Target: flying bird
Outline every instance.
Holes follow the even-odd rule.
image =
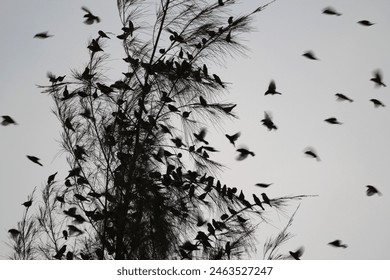
[[[369,80],[374,82],[376,87],[380,87],[381,86],[386,87],[386,86],[382,81],[382,75],[380,70],[376,70],[375,72],[374,70],[374,77]]]
[[[40,160],[40,159],[34,156],[27,155],[27,158],[31,161],[41,166],[44,166],[39,162]]]
[[[204,139],[206,135],[206,129],[204,128],[202,128],[198,134],[194,133],[193,134],[197,140],[206,144],[207,145],[210,143],[205,140]]]
[[[84,22],[86,24],[90,25],[94,23],[95,23],[95,20],[98,24],[100,22],[100,18],[91,13],[89,9],[84,6],[81,9],[85,12],[87,13],[82,17],[86,18]]]
[[[17,125],[15,124],[17,124],[10,116],[6,115],[4,115],[3,117],[2,115],[3,121],[0,123],[4,126],[7,126],[11,124]]]
[[[268,89],[265,93],[264,95],[268,95],[269,94],[273,95],[277,94],[281,95],[281,93],[276,91],[276,85],[274,80],[271,80],[270,85],[269,83]]]
[[[263,123],[264,127],[265,126],[271,131],[272,129],[277,130],[277,128],[273,122],[269,113],[265,112],[265,116],[263,120],[260,121]]]
[[[247,155],[255,156],[254,152],[247,150],[249,149],[244,148],[240,148],[236,150],[238,151],[236,152],[239,152],[239,154],[236,159],[240,161],[245,159],[249,156]]]
[[[52,256],[55,258],[59,260],[62,259],[63,256],[66,250],[67,245],[63,245],[60,250],[57,251],[56,255]]]
[[[235,142],[240,136],[241,134],[242,133],[238,132],[232,135],[225,134],[225,135],[230,142],[235,148]]]
[[[13,239],[17,238],[17,237],[21,232],[19,230],[15,229],[11,228],[13,229],[9,229],[8,231]]]
[[[385,107],[385,106],[382,102],[377,99],[370,99],[370,101],[374,104],[375,108],[381,107]]]
[[[303,255],[304,249],[303,247],[300,247],[297,251],[293,252],[294,251],[289,251],[290,255],[296,260],[300,260],[300,257]]]
[[[309,59],[314,60],[318,60],[318,59],[312,51],[308,51],[303,54],[301,55]]]
[[[328,118],[323,121],[325,121],[331,124],[343,124],[336,119],[338,118],[332,117],[330,118]]]
[[[367,188],[366,192],[367,196],[372,196],[376,194],[381,195],[382,195],[381,192],[378,191],[376,187],[375,189],[375,187],[371,185],[368,185],[366,186]]]
[[[20,205],[26,206],[24,207],[28,208],[32,205],[32,201],[30,198],[30,200],[23,203]]]
[[[330,7],[327,7],[323,9],[322,13],[328,15],[330,15],[341,16],[342,14],[336,11],[334,8]]]
[[[361,20],[357,22],[359,24],[365,26],[371,26],[375,24],[376,23],[373,23],[367,20]]]
[[[79,229],[75,226],[71,225],[68,225],[68,229],[69,235],[73,235],[75,233],[77,235],[79,235],[83,233],[83,231]]]
[[[98,33],[100,37],[110,39],[110,37],[108,37],[106,33],[101,30],[99,30]]]
[[[345,244],[342,244],[341,240],[335,240],[333,241],[328,243],[328,245],[335,247],[341,248],[345,248],[349,247]]]
[[[34,35],[34,38],[42,39],[46,39],[50,37],[52,37],[55,35],[49,35],[47,31],[45,32],[41,32]]]
[[[310,147],[308,148],[304,151],[304,154],[311,157],[316,159],[318,162],[320,159],[317,154],[313,148]]]
[[[336,96],[338,101],[347,101],[352,102],[354,101],[345,95],[341,93],[336,93],[335,96]]]
[[[255,186],[263,188],[266,188],[273,184],[274,183],[265,184],[267,183],[256,183]]]

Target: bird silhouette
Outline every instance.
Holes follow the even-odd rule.
[[[376,23],[373,23],[367,20],[361,20],[357,22],[359,24],[365,26],[371,26],[375,24]]]
[[[347,101],[352,102],[354,101],[345,95],[341,93],[336,93],[335,96],[336,96],[338,101]]]
[[[332,15],[341,16],[342,14],[336,11],[334,8],[330,7],[327,7],[323,9],[322,13],[328,15]]]
[[[96,22],[98,23],[100,22],[100,18],[91,13],[89,9],[86,7],[84,6],[80,8],[87,13],[83,16],[85,19],[84,23],[90,25]]]
[[[21,204],[22,205],[26,207],[27,208],[29,208],[32,204],[32,200],[31,199]]]
[[[263,199],[263,201],[264,203],[270,205],[268,206],[272,207],[270,199],[269,199],[265,193],[262,193],[261,195]]]
[[[69,251],[68,251],[66,255],[66,260],[73,260],[74,255],[73,252]]]
[[[45,32],[41,32],[34,35],[34,38],[42,39],[46,39],[50,37],[52,37],[55,35],[49,35],[47,31]]]
[[[256,183],[255,186],[263,188],[267,188],[274,183],[265,184],[267,183]]]
[[[9,229],[8,232],[11,236],[14,240],[15,239],[19,236],[21,232],[19,230],[12,228],[13,229]]]
[[[232,135],[225,134],[225,135],[232,145],[235,147],[235,141],[240,137],[241,133],[239,132],[236,133]]]
[[[385,107],[385,106],[382,102],[377,99],[370,99],[370,100],[374,105],[375,108],[381,107]]]
[[[56,255],[53,256],[54,258],[59,260],[62,259],[63,256],[66,250],[67,245],[63,245],[60,250],[57,251]]]
[[[296,260],[300,260],[300,258],[303,254],[304,250],[304,247],[300,247],[297,251],[293,252],[294,251],[289,251],[289,254]]]
[[[386,86],[382,81],[382,75],[380,70],[375,70],[374,73],[374,77],[369,80],[374,82],[376,87],[380,87],[381,86],[386,87]]]
[[[103,50],[100,46],[98,42],[98,39],[92,39],[91,43],[89,44],[87,48],[93,53],[100,52],[98,51],[103,51]]]
[[[206,129],[204,128],[202,128],[198,134],[194,133],[192,134],[195,136],[196,140],[197,140],[206,144],[207,145],[210,143],[204,139],[206,135]]]
[[[320,159],[317,154],[315,150],[313,149],[315,148],[309,147],[305,149],[304,154],[311,157],[316,159],[318,162]]]
[[[378,191],[376,187],[375,189],[375,187],[371,185],[368,185],[366,186],[367,188],[366,192],[367,196],[372,196],[376,194],[381,195],[382,195],[381,192]]]
[[[342,244],[341,240],[335,240],[333,241],[328,243],[328,245],[335,247],[341,248],[345,248],[349,247],[345,244]]]
[[[264,209],[265,211],[264,207],[263,207],[261,202],[259,198],[254,194],[252,194],[252,195],[254,199],[255,204],[261,207],[263,211]]]
[[[98,33],[100,37],[110,39],[110,37],[108,37],[106,33],[101,30],[99,30]]]
[[[265,112],[265,116],[263,120],[260,121],[263,123],[264,127],[265,126],[271,131],[272,129],[277,130],[277,128],[273,122],[271,117],[270,113]]]
[[[76,236],[79,235],[80,235],[84,232],[78,228],[77,227],[72,225],[68,225],[68,229],[69,235],[71,235],[75,234]]]
[[[281,95],[281,93],[276,91],[276,85],[273,79],[270,83],[267,90],[264,95],[268,95],[269,94],[273,95],[277,94]]]
[[[331,124],[337,124],[341,125],[342,123],[337,120],[337,118],[333,117],[329,118],[328,118],[323,121],[325,121]]]
[[[49,185],[54,181],[55,177],[56,176],[58,172],[54,172],[56,173],[52,174],[48,177],[47,184]]]
[[[218,5],[220,6],[224,6],[224,4],[223,0],[218,0]]]
[[[41,166],[44,166],[39,162],[40,160],[40,159],[34,156],[27,155],[26,157],[31,161]]]
[[[242,148],[240,148],[235,151],[239,152],[239,154],[236,159],[240,161],[245,159],[249,156],[247,155],[255,156],[255,153],[251,151],[246,148],[240,147]]]
[[[63,237],[66,241],[68,238],[68,232],[65,230],[62,231]]]
[[[199,96],[199,100],[201,105],[205,107],[209,105],[208,104],[206,100],[205,100],[203,96]]]
[[[311,60],[318,60],[318,59],[312,51],[308,51],[306,52],[301,56],[303,56]]]
[[[7,126],[11,124],[17,125],[15,124],[17,124],[10,116],[6,115],[0,117],[4,118],[2,119],[4,120],[0,123],[4,126]]]
[[[213,73],[214,80],[220,85],[224,88],[224,85],[222,81],[218,75],[214,74]]]

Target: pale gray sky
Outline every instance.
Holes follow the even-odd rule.
[[[220,69],[216,66],[211,69],[225,81],[230,82],[229,93],[224,98],[239,105],[234,109],[241,119],[226,123],[218,130],[209,132],[208,137],[214,146],[224,152],[215,156],[228,167],[220,176],[228,185],[244,188],[248,194],[265,191],[254,186],[255,182],[274,182],[266,191],[270,198],[287,195],[314,194],[319,196],[302,201],[291,230],[296,235],[282,249],[286,252],[304,246],[306,251],[301,259],[390,259],[390,194],[389,190],[390,142],[390,51],[390,2],[386,0],[279,0],[256,16],[254,23],[257,31],[245,37],[250,49],[248,56],[227,61],[226,68]],[[51,98],[41,93],[35,85],[47,83],[46,72],[50,70],[59,75],[70,74],[70,68],[82,69],[87,58],[87,40],[101,30],[119,33],[120,26],[114,1],[92,0],[86,1],[54,1],[46,0],[18,2],[8,0],[0,2],[0,32],[2,39],[0,58],[3,70],[0,76],[0,115],[10,115],[18,122],[18,126],[0,127],[0,212],[0,256],[6,256],[8,249],[2,241],[7,241],[7,230],[16,226],[24,210],[21,204],[36,185],[39,192],[48,175],[59,170],[58,178],[66,176],[68,168],[63,157],[59,156],[59,123],[51,112]],[[236,153],[223,135],[241,131],[242,135],[237,143],[246,145],[257,154],[241,162],[235,160]],[[286,220],[286,214],[269,212],[273,226],[265,226],[264,233],[259,233],[259,243],[269,235],[270,230],[282,229]],[[103,20],[100,24],[89,26],[83,24],[81,5],[87,6]],[[115,67],[121,63],[120,41],[115,39],[110,43],[111,57],[108,67]],[[374,69],[381,69],[388,88],[375,88],[370,79]],[[279,130],[269,131],[260,123],[265,111],[270,111]],[[242,11],[250,11],[267,1],[242,1],[238,8]],[[283,96],[263,96],[271,79],[276,81],[277,89]],[[321,158],[320,162],[304,156],[303,151],[308,146],[314,147]],[[384,196],[366,197],[365,185],[377,186]],[[346,249],[331,248],[327,243],[339,238],[350,246]],[[327,5],[336,8],[343,16],[328,16],[321,13]],[[354,99],[353,103],[337,102],[334,94],[340,92]],[[27,161],[27,153],[42,158],[43,168]],[[32,39],[35,33],[47,31],[55,36],[46,40]],[[313,50],[320,61],[311,61],[301,56],[306,50]],[[344,124],[339,126],[327,124],[322,120],[335,116]],[[374,108],[370,98],[380,99],[388,108]],[[369,28],[355,22],[364,19],[377,23]],[[263,250],[260,246],[254,258],[260,258]],[[292,203],[289,216],[298,204]]]

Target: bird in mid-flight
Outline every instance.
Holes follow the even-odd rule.
[[[336,119],[338,118],[332,117],[330,118],[328,118],[323,121],[325,121],[331,124],[343,124]]]
[[[16,125],[17,124],[10,116],[6,115],[5,115],[3,117],[2,115],[3,121],[0,123],[4,126],[6,126],[12,124]]]
[[[300,247],[297,251],[293,252],[294,251],[289,251],[289,253],[291,256],[292,257],[296,260],[300,260],[300,257],[303,255],[304,249],[303,247]]]
[[[318,60],[318,59],[312,51],[308,51],[303,54],[301,55],[311,60]]]
[[[84,22],[86,24],[90,25],[94,23],[95,23],[95,20],[98,24],[100,22],[100,18],[91,13],[89,9],[84,6],[81,9],[87,13],[82,17],[86,18]]]
[[[373,23],[367,20],[361,20],[356,23],[359,23],[360,25],[367,26],[371,26],[375,24],[376,23]]]
[[[40,159],[34,156],[27,155],[27,158],[31,161],[41,166],[43,166],[39,161]]]
[[[366,186],[367,188],[366,192],[367,196],[372,196],[376,194],[381,195],[382,195],[381,192],[378,191],[376,187],[375,189],[375,187],[371,185],[368,185]]]
[[[52,37],[55,35],[49,35],[47,31],[45,32],[41,32],[34,35],[34,38],[42,39],[46,39],[50,37]]]
[[[269,85],[268,89],[265,93],[264,95],[268,95],[269,94],[273,95],[277,94],[281,95],[281,93],[276,91],[276,85],[274,80],[271,80],[270,84]]]
[[[333,241],[328,243],[328,245],[335,247],[341,248],[345,248],[349,247],[345,244],[342,244],[341,240],[335,240]]]
[[[353,100],[345,95],[341,93],[336,93],[335,96],[336,96],[338,101],[346,101],[353,102]]]
[[[311,157],[316,159],[318,162],[320,159],[314,149],[315,148],[308,147],[310,148],[307,148],[304,152],[304,154]]]
[[[225,135],[230,142],[235,148],[235,142],[240,136],[241,134],[242,133],[238,132],[232,135],[225,134]]]
[[[332,15],[341,16],[342,14],[336,11],[334,8],[330,7],[327,7],[323,9],[322,13],[328,15]]]
[[[249,149],[243,148],[239,148],[238,150],[237,148],[237,152],[241,153],[238,155],[236,159],[240,161],[245,159],[249,156],[247,155],[255,156],[254,152],[247,150]]]
[[[262,125],[266,126],[268,129],[269,130],[273,130],[271,129],[277,130],[277,128],[275,124],[273,122],[271,117],[269,113],[265,112],[265,116],[263,120],[260,121],[264,124]]]
[[[370,99],[370,101],[374,104],[375,108],[381,107],[385,107],[385,106],[380,100],[376,99]]]
[[[270,186],[271,185],[273,184],[271,183],[268,184],[264,183],[256,183],[255,186],[263,188],[266,188]]]
[[[382,79],[382,75],[380,71],[381,70],[378,70],[374,71],[374,77],[369,80],[373,82],[374,82],[376,87],[380,87],[381,86],[385,87],[387,86],[383,83]]]

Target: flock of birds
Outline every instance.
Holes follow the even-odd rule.
[[[84,23],[89,25],[100,22],[100,18],[92,13],[87,7],[80,8],[85,12],[84,17]],[[270,113],[265,111],[264,118],[260,122],[270,131],[279,129],[273,121]],[[249,156],[255,156],[254,152],[245,147],[241,147],[237,149],[238,155],[236,159],[240,161],[245,159]],[[373,76],[370,80],[378,87],[386,87],[383,81],[382,75],[380,71],[376,70]],[[264,94],[265,96],[270,95],[282,95],[282,93],[277,91],[275,81],[271,80],[267,89]],[[6,126],[19,124],[10,116],[4,114],[0,125]],[[377,188],[371,185],[366,185],[366,196],[381,195]],[[305,149],[304,154],[319,161],[320,159],[315,150],[312,147]],[[242,134],[238,132],[231,135],[225,134],[226,137],[233,146],[236,147],[235,143]],[[337,16],[343,15],[331,7],[324,8],[322,13],[326,15]],[[302,247],[295,251],[289,251],[290,256],[295,259],[299,260],[305,249]],[[205,139],[206,130],[202,130],[197,134],[193,134],[198,141],[204,142],[207,146],[208,143]],[[347,248],[348,246],[338,239],[328,243],[328,245],[339,248]],[[42,39],[46,39],[54,36],[47,31],[35,34],[34,38]],[[338,101],[344,101],[353,102],[352,99],[341,93],[336,93],[335,95]],[[316,56],[313,51],[308,51],[301,55],[310,60],[319,60]],[[27,154],[27,158],[32,162],[42,167],[43,165],[38,157]],[[324,120],[327,123],[335,125],[343,124],[335,117],[331,117]],[[91,51],[97,51],[100,47],[94,39],[88,47]],[[66,244],[57,253],[53,258],[61,259],[66,250]],[[368,27],[376,24],[366,20],[360,20],[356,23]],[[386,106],[379,100],[375,99],[371,99],[371,101],[376,108]],[[14,238],[20,234],[19,230],[12,228],[7,232]],[[273,183],[257,183],[255,186],[262,188],[269,188]],[[31,199],[21,204],[27,208],[32,205],[32,197]],[[69,226],[69,233],[79,231],[77,227]],[[109,38],[101,29],[98,34],[102,37]],[[56,173],[49,176],[48,183],[54,180]],[[269,198],[264,194],[261,195],[264,200],[269,202]],[[223,6],[223,0],[218,0],[219,5]],[[65,213],[74,217],[76,213]],[[207,102],[200,97],[200,103]],[[66,239],[68,234],[65,230],[64,236]],[[74,257],[66,255],[67,260]],[[64,79],[63,75],[55,79]],[[60,201],[61,197],[56,199]],[[230,110],[236,106],[235,104]],[[161,129],[164,129],[163,124]]]

